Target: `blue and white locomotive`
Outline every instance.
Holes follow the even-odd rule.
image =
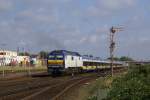
[[[51,74],[69,73],[74,72],[92,71],[99,69],[110,68],[110,63],[109,61],[105,61],[98,58],[90,57],[86,56],[85,58],[85,56],[81,56],[79,53],[75,52],[68,51],[64,50],[55,50],[51,52],[48,55],[47,59],[47,63],[48,73]],[[118,67],[122,66],[122,63],[118,62],[114,62],[114,67]]]
[[[72,69],[75,70],[79,70],[83,64],[82,58],[80,54],[76,52],[74,52],[63,50],[54,50],[56,51],[51,51],[53,52],[49,53],[47,60],[48,59],[47,61],[48,73],[56,74],[64,72],[71,71]]]

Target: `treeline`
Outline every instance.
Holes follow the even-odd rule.
[[[135,61],[131,58],[126,56],[122,56],[120,57],[114,57],[113,59],[116,61]],[[109,59],[111,58],[106,58]]]

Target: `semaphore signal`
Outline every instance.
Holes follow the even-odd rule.
[[[111,72],[111,76],[113,76],[113,66],[114,58],[113,60],[114,56],[115,44],[116,44],[114,40],[115,33],[121,31],[123,31],[123,28],[121,27],[113,27],[113,25],[110,29],[110,47],[109,45],[110,53],[110,64]]]

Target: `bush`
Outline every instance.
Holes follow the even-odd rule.
[[[97,100],[97,96],[92,96],[87,99],[89,100]]]
[[[150,96],[150,66],[148,65],[146,66],[142,66],[134,67],[124,76],[120,77],[116,79],[115,78],[113,82],[112,83],[112,87],[110,91],[107,96],[106,100],[149,100]]]

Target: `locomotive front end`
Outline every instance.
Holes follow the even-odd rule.
[[[49,75],[50,74],[60,74],[64,69],[64,56],[61,54],[54,54],[52,53],[51,55],[51,52],[48,56],[47,65]]]

